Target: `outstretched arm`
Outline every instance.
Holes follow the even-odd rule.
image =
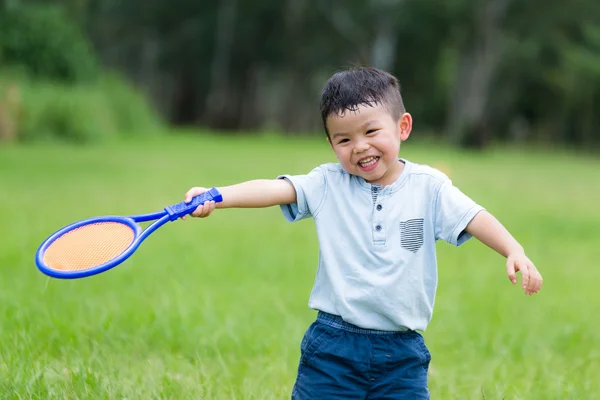
[[[191,215],[194,217],[207,217],[216,208],[260,208],[284,204],[296,203],[296,193],[294,187],[289,181],[282,179],[257,179],[229,186],[217,187],[223,198],[222,202],[216,203],[212,201],[198,207]],[[209,189],[202,187],[192,187],[185,195],[185,201],[188,202],[195,196],[205,192]]]
[[[466,231],[475,237],[483,243],[503,256],[507,258],[506,268],[508,277],[514,285],[517,281],[516,272],[521,271],[523,288],[526,294],[530,294],[537,293],[541,288],[543,279],[541,275],[528,257],[526,256],[523,248],[501,223],[492,215],[486,211],[480,211],[467,226]]]

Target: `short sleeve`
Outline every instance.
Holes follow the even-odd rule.
[[[303,219],[316,216],[326,193],[326,178],[322,167],[317,167],[308,174],[304,175],[281,175],[277,179],[284,179],[289,181],[293,185],[296,192],[296,203],[290,204],[284,204],[280,205],[284,217],[290,222],[294,222]]]
[[[436,240],[441,239],[455,246],[460,246],[473,236],[465,231],[467,226],[477,213],[484,209],[476,203],[452,184],[451,179],[446,179],[440,186],[435,203],[435,234]]]

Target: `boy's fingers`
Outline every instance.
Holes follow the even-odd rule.
[[[201,217],[201,215],[203,207],[202,205],[199,205],[191,215],[194,217]]]
[[[528,293],[528,288],[530,284],[530,273],[526,264],[524,265],[518,265],[518,267],[521,273],[522,277],[522,286]]]
[[[529,294],[533,294],[536,291],[535,288],[537,285],[535,274],[535,271],[532,266],[528,265],[526,265],[526,267],[529,273],[529,281],[528,285],[527,290]]]
[[[197,218],[203,218],[209,216],[216,207],[216,202],[213,200],[205,202],[203,205],[199,205],[190,215]],[[205,192],[206,188],[196,187],[189,190],[185,195],[185,202],[188,203],[196,196],[201,194]],[[185,216],[181,218],[185,220]]]
[[[201,211],[200,215],[201,217],[205,217],[207,216],[208,208],[207,204],[203,204],[201,207]]]
[[[194,190],[192,189],[191,189],[185,194],[184,201],[187,203],[189,203],[193,197],[192,191]]]
[[[538,292],[541,288],[543,281],[541,275],[530,261],[526,259],[522,260],[509,258],[506,265],[507,275],[513,284],[517,283],[517,279],[516,272],[520,271],[522,278],[522,287],[526,294],[530,295]]]
[[[214,206],[215,202],[213,201],[207,201],[209,202],[205,202],[201,207],[202,207],[201,217],[207,217],[211,214],[214,209]]]
[[[192,188],[186,192],[184,199],[185,202],[188,203],[192,200],[192,198],[205,192],[206,192],[207,189],[202,187],[194,187]]]
[[[535,267],[532,264],[531,268],[532,272],[530,278],[531,284],[531,288],[530,289],[531,293],[535,293],[539,291],[541,289],[542,281],[543,281],[541,276]]]
[[[506,268],[508,277],[513,284],[516,284],[517,280],[516,277],[515,266],[513,261],[509,260],[507,263]]]
[[[215,207],[215,202],[211,200],[204,205],[207,207],[207,216],[211,214]]]
[[[540,274],[539,279],[537,285],[536,292],[540,291],[542,287],[543,283],[543,279]]]
[[[543,278],[539,272],[537,272],[538,276],[538,280],[537,291],[541,290],[541,288],[543,284]]]

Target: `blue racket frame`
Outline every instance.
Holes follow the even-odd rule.
[[[120,264],[129,258],[146,238],[167,222],[176,220],[191,213],[199,206],[208,201],[222,202],[222,195],[215,187],[195,197],[188,203],[182,202],[166,207],[161,211],[153,213],[131,216],[105,216],[89,218],[75,222],[60,229],[44,240],[36,252],[35,261],[38,268],[42,273],[55,278],[66,279],[73,279],[91,276],[104,272]],[[115,222],[124,224],[130,227],[134,233],[134,238],[132,242],[121,254],[107,262],[89,269],[74,271],[63,271],[54,269],[44,263],[44,255],[49,246],[56,240],[67,233],[85,225],[104,222]],[[157,220],[143,230],[137,223],[151,221]]]

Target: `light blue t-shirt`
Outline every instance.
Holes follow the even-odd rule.
[[[280,206],[284,215],[291,222],[313,217],[316,226],[319,246],[318,270],[309,302],[310,308],[341,316],[346,321],[363,328],[391,331],[411,329],[425,331],[432,315],[437,285],[436,240],[441,239],[458,247],[472,236],[465,232],[466,226],[482,208],[453,185],[448,177],[436,169],[399,159],[406,164],[401,175],[393,184],[383,187],[370,184],[362,178],[348,173],[337,163],[323,164],[306,175],[282,175],[278,179],[288,179],[296,189],[297,203]]]

